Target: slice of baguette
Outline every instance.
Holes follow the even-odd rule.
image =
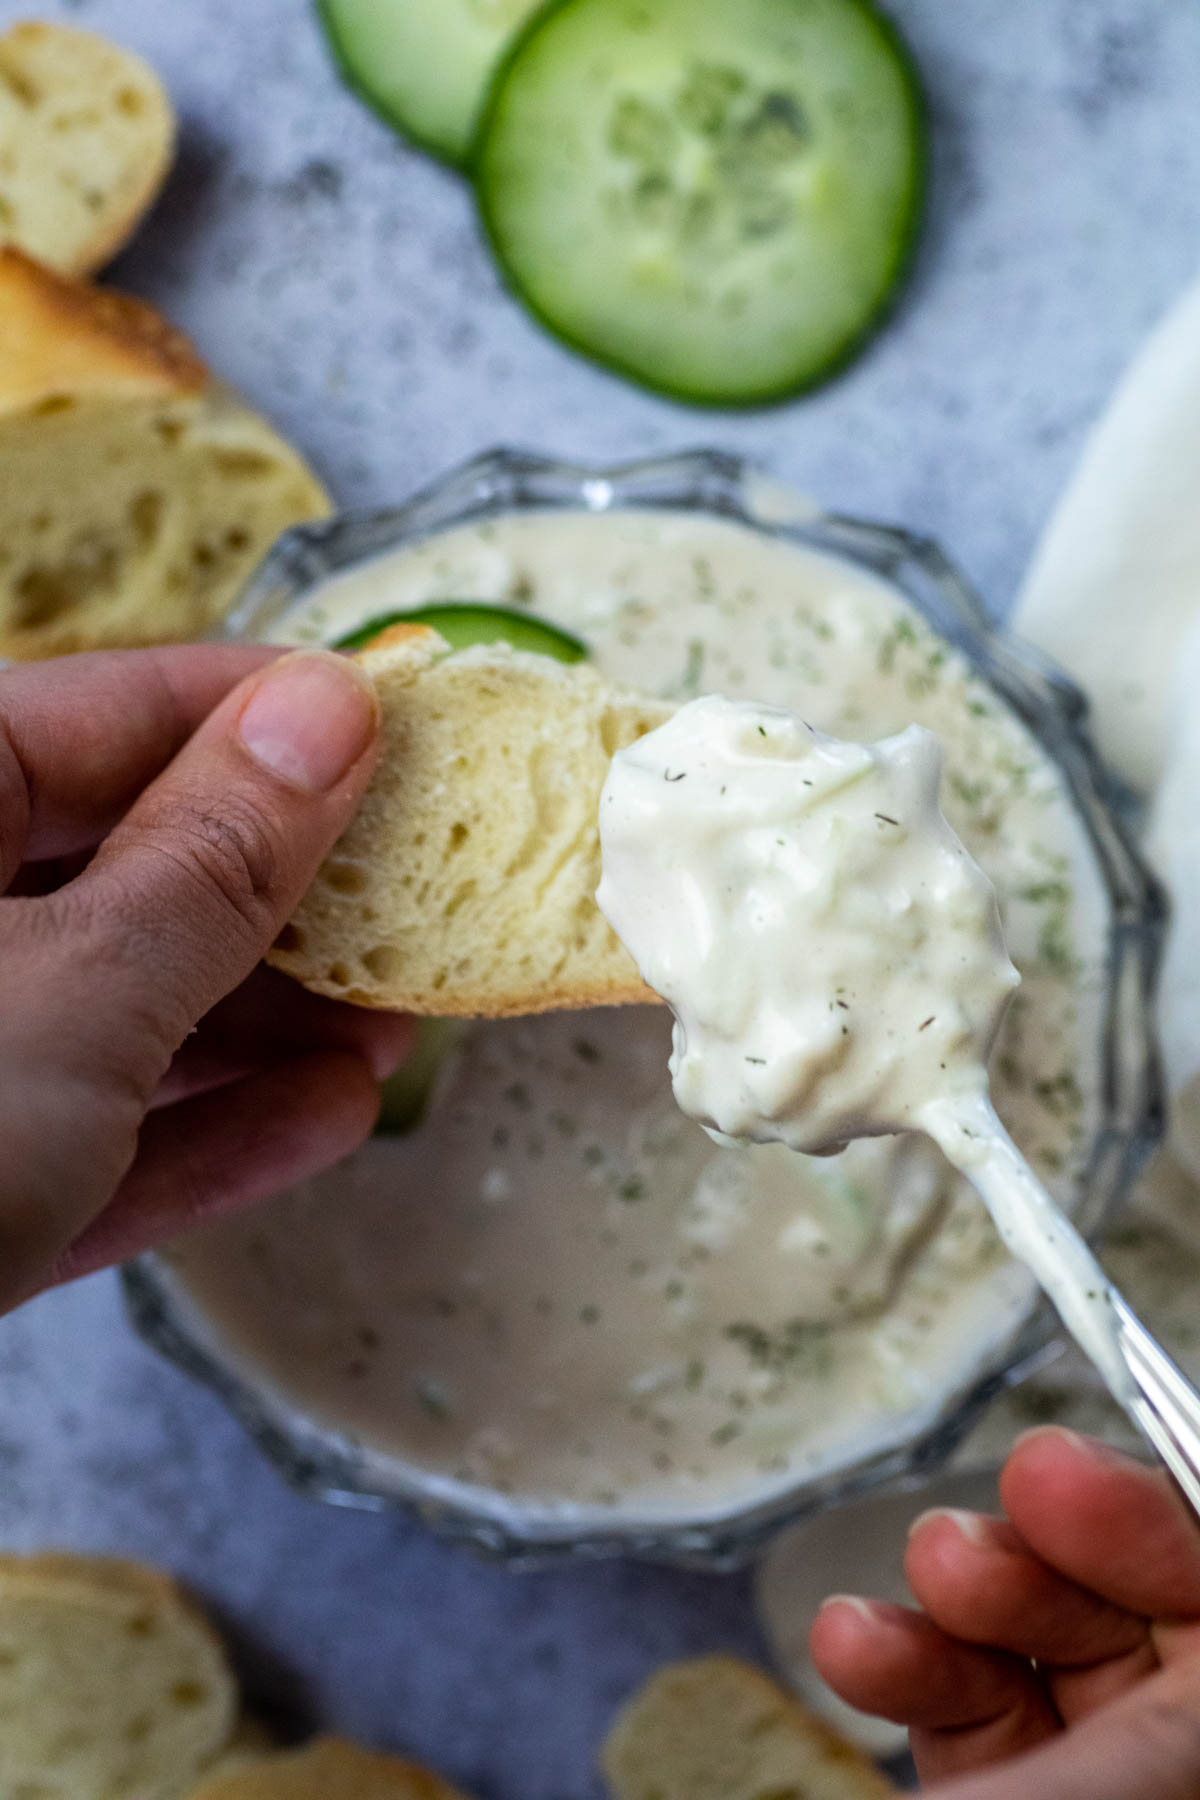
[[[12,248],[0,251],[0,655],[22,660],[80,650],[186,640],[205,633],[218,622],[267,548],[289,525],[328,514],[329,498],[297,453],[235,395],[213,382],[190,344],[146,305],[121,294],[64,280]]]
[[[236,1686],[220,1641],[196,1608],[165,1575],[132,1564],[88,1558],[46,1556],[27,1559],[6,1557],[0,1571],[0,1795],[34,1794],[46,1800],[174,1800],[222,1750],[230,1737],[237,1708]]]
[[[622,1710],[603,1748],[602,1766],[617,1800],[884,1800],[898,1791],[859,1751],[757,1669],[730,1656],[715,1655],[670,1665],[657,1672]]]
[[[461,1793],[427,1770],[389,1755],[375,1754],[336,1737],[323,1737],[295,1752],[275,1754],[233,1771],[209,1775],[190,1791],[186,1800],[465,1800]]]
[[[430,1015],[489,1017],[655,1000],[594,903],[601,864],[597,820],[600,792],[613,753],[661,723],[671,709],[611,684],[593,669],[491,644],[447,655],[444,640],[427,628],[398,625],[359,654],[375,683],[384,716],[382,757],[362,806],[268,958],[314,991],[368,1006]]]
[[[91,33],[55,24],[24,22],[0,35],[0,244],[14,244],[65,275],[81,275],[98,269],[125,244],[162,185],[172,161],[176,130],[172,108],[158,77],[139,57]]]

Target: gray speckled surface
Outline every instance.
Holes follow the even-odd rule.
[[[343,501],[391,500],[444,466],[500,439],[577,454],[618,456],[713,440],[751,453],[833,505],[877,514],[941,536],[998,609],[1005,605],[1091,418],[1140,334],[1192,272],[1200,247],[1200,12],[1168,0],[897,0],[930,87],[936,163],[931,223],[915,279],[892,326],[852,371],[823,393],[774,411],[710,417],[642,395],[579,362],[539,333],[502,293],[475,231],[469,193],[455,178],[398,143],[336,83],[303,0],[79,0],[42,9],[118,35],[151,56],[169,83],[184,119],[181,161],[162,204],[114,276],[169,309],[215,364],[304,444]],[[322,1721],[429,1758],[485,1800],[580,1800],[593,1792],[593,1750],[616,1702],[655,1661],[710,1645],[755,1650],[745,1582],[614,1565],[516,1577],[434,1544],[418,1526],[320,1509],[286,1493],[215,1403],[130,1338],[109,1276],[45,1298],[0,1325],[0,1541],[11,1547],[60,1542],[156,1557],[196,1582],[237,1630],[261,1687],[302,1700]],[[0,25],[32,9],[0,0]]]

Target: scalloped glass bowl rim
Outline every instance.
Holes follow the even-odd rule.
[[[886,578],[969,658],[986,681],[1013,707],[1064,772],[1108,888],[1112,925],[1103,1061],[1103,1120],[1096,1134],[1077,1217],[1092,1237],[1109,1223],[1161,1133],[1163,1105],[1151,1006],[1166,908],[1160,887],[1138,855],[1126,825],[1127,800],[1096,760],[1084,733],[1087,702],[1069,679],[993,624],[979,600],[935,542],[894,526],[829,511],[738,457],[707,449],[609,466],[586,466],[503,448],[477,457],[396,507],[347,513],[287,532],[270,552],[224,624],[221,636],[242,640],[265,634],[318,582],[418,539],[509,510],[652,508],[706,512],[848,558]],[[135,1327],[149,1343],[216,1393],[294,1488],[330,1504],[418,1514],[442,1535],[517,1564],[622,1553],[695,1566],[728,1567],[747,1560],[782,1526],[885,1484],[917,1482],[945,1461],[992,1399],[1054,1354],[1057,1323],[1045,1302],[1036,1306],[1004,1355],[945,1406],[934,1423],[897,1447],[779,1490],[767,1499],[701,1519],[614,1517],[598,1525],[480,1495],[477,1500],[413,1465],[370,1451],[314,1421],[209,1343],[158,1258],[147,1255],[123,1271],[127,1304]]]

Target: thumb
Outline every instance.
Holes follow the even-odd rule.
[[[375,761],[379,710],[373,688],[351,660],[324,651],[299,651],[280,658],[242,683],[218,706],[161,775],[143,793],[72,888],[72,911],[83,926],[93,991],[107,1016],[109,1046],[148,1099],[182,1041],[202,1016],[243,981],[271,944],[361,799]]]
[[[1194,1661],[1177,1663],[1144,1681],[1116,1702],[1054,1738],[1047,1745],[973,1777],[936,1785],[928,1791],[940,1800],[1194,1800],[1200,1792],[1200,1669]]]

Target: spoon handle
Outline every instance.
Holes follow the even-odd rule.
[[[1200,1516],[1200,1395],[1115,1289],[1111,1293],[1119,1325],[1119,1339],[1126,1365],[1138,1391],[1136,1400],[1126,1409],[1159,1454],[1195,1512]]]
[[[1069,1331],[1100,1372],[1113,1396],[1167,1465],[1194,1511],[1200,1516],[1200,1395],[1118,1292],[1079,1233],[1054,1202],[1010,1138],[985,1095],[933,1102],[922,1112],[922,1126],[981,1194],[1009,1251],[1029,1267],[1052,1300]]]

